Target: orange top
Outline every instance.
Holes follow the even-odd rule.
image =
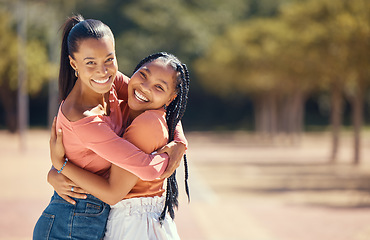
[[[150,153],[163,146],[167,144],[169,136],[168,133],[168,129],[165,117],[166,117],[165,109],[160,109],[158,110],[150,110],[146,111],[135,118],[131,124],[126,130],[123,137],[145,152]],[[146,197],[161,196],[165,190],[163,187],[164,179],[158,179],[151,181],[144,181],[140,179],[132,189],[125,198]]]
[[[61,128],[63,131],[63,142],[68,159],[78,166],[92,172],[107,178],[109,175],[109,170],[112,163],[129,171],[136,175],[140,178],[146,180],[152,180],[158,178],[164,171],[168,162],[168,158],[167,154],[153,155],[149,155],[145,153],[128,141],[121,138],[123,123],[126,123],[128,118],[127,93],[127,87],[129,79],[121,73],[118,73],[109,95],[110,109],[110,116],[105,116],[101,115],[89,116],[74,122],[70,122],[63,114],[61,110],[62,102],[58,112],[57,123],[57,129]],[[186,140],[181,129],[177,126],[176,140],[186,144]]]

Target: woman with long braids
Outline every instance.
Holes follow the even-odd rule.
[[[107,179],[89,172],[73,164],[64,165],[63,173],[81,187],[103,201],[111,205],[111,210],[109,214],[105,239],[128,239],[132,240],[159,239],[179,239],[174,221],[174,209],[178,204],[178,191],[175,173],[167,179],[167,185],[166,196],[163,195],[164,178],[151,181],[145,181],[131,173],[113,164],[111,168],[110,177]],[[174,139],[175,127],[184,114],[186,108],[189,88],[189,75],[185,64],[183,64],[173,55],[162,52],[148,56],[138,64],[128,84],[129,125],[122,137],[128,140],[147,153],[152,152]],[[59,130],[56,139],[57,145],[52,148],[52,160],[54,166],[58,169],[63,168],[64,158],[63,144],[61,144],[62,134]],[[185,155],[184,162],[186,175],[185,180],[186,192],[189,198],[189,192],[187,184],[187,163]]]
[[[75,16],[68,19],[64,25],[62,42],[59,81],[61,101],[57,119],[54,126],[63,130],[64,135],[65,157],[63,163],[50,171],[50,178],[67,184],[68,192],[73,194],[81,190],[77,185],[63,176],[64,169],[74,166],[80,167],[90,174],[96,174],[102,178],[107,179],[110,173],[111,163],[118,167],[126,169],[129,174],[134,175],[146,180],[153,180],[168,172],[173,171],[180,162],[186,145],[186,140],[182,133],[181,124],[176,127],[176,139],[158,152],[166,152],[167,154],[151,154],[144,152],[121,136],[129,118],[127,102],[128,94],[128,77],[118,72],[115,54],[114,39],[111,29],[100,21],[91,19],[84,20],[81,16]],[[40,217],[34,229],[33,239],[102,239],[105,232],[110,206],[92,195],[86,194],[84,198],[68,198],[67,194],[57,194],[63,190],[59,189],[54,193],[49,204]],[[169,162],[167,153],[170,158]]]

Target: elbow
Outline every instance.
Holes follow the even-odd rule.
[[[47,184],[48,182],[51,186],[50,177],[50,171],[47,175]]]
[[[54,169],[53,169],[49,170],[49,171],[47,175],[47,181],[51,186],[52,184],[53,176],[51,176],[55,174],[55,173]]]

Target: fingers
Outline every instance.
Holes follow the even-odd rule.
[[[62,129],[58,129],[57,132],[56,140],[57,144],[64,144],[62,142],[63,136]]]
[[[180,165],[180,161],[172,161],[170,160],[165,171],[160,177],[162,179],[170,177],[173,173],[179,166]]]
[[[156,152],[151,153],[153,154],[158,154],[167,153],[169,151],[169,147],[168,149],[167,145],[164,146],[156,151]]]
[[[179,167],[182,159],[183,154],[185,150],[185,146],[181,143],[178,143],[173,141],[168,144],[157,151],[158,154],[163,153],[167,153],[169,156],[169,160],[168,165],[165,171],[161,176],[160,178],[167,178],[172,175],[175,170]]]
[[[85,194],[83,194],[75,192],[71,192],[67,195],[70,197],[76,198],[79,199],[86,199],[87,197],[87,195]]]
[[[83,194],[84,195],[89,193],[83,189],[79,187],[74,186],[73,188],[73,192],[79,194]],[[72,191],[72,186],[71,189]]]
[[[61,194],[58,193],[58,195],[64,199],[66,201],[71,204],[75,205],[76,203],[74,200],[67,195]]]
[[[71,181],[71,182],[70,186],[69,184],[66,190],[66,194],[67,194],[71,197],[82,199],[84,199],[88,196],[85,195],[89,193],[88,192],[81,188],[77,186]]]
[[[59,195],[65,200],[71,204],[75,205],[76,203],[76,201],[71,198],[82,199],[86,199],[87,197],[87,192],[81,188],[80,188],[76,186],[72,186],[70,185],[67,187],[68,188],[62,191],[66,193],[62,193],[64,194],[58,192]]]
[[[160,179],[165,179],[171,176],[171,174],[169,170],[168,172],[167,168],[164,173],[160,176]]]

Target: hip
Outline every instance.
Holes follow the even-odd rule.
[[[164,208],[165,196],[160,197],[156,196],[157,197],[148,197],[125,199],[116,204],[111,207],[111,211],[109,215],[106,234],[104,239],[109,240],[125,239],[136,240],[160,240],[179,239],[175,223],[167,214],[164,221],[160,224],[159,217]]]
[[[82,236],[82,239],[101,239],[104,235],[106,225],[110,209],[109,205],[91,195],[87,195],[87,199],[75,199],[76,203],[75,206],[67,202],[56,193],[54,193],[49,204],[43,212],[34,229],[34,239],[74,239]]]

